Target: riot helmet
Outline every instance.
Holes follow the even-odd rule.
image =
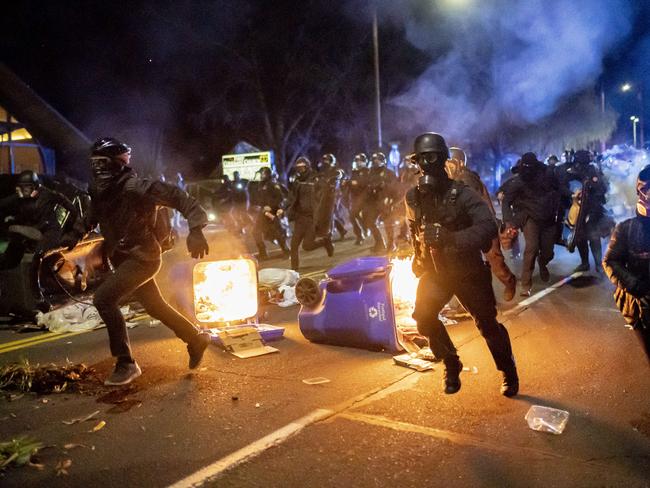
[[[267,182],[272,180],[272,172],[270,168],[268,167],[263,167],[259,169],[260,176],[260,180],[263,182]]]
[[[550,166],[555,166],[557,165],[559,161],[558,157],[554,154],[551,154],[547,159],[547,164]]]
[[[16,182],[16,192],[20,198],[34,198],[37,194],[38,190],[41,185],[38,175],[32,170],[24,170],[18,176]]]
[[[368,159],[365,153],[359,153],[354,156],[354,166],[357,168],[365,168],[367,167]]]
[[[588,165],[592,160],[591,154],[589,151],[585,150],[580,150],[576,151],[573,157],[573,162],[577,165]]]
[[[386,157],[384,153],[380,152],[376,152],[372,154],[371,159],[371,167],[376,168],[382,168],[386,166]]]
[[[311,171],[311,162],[305,156],[301,156],[295,161],[294,167],[296,175],[296,179],[299,181],[305,181],[308,177]]]
[[[329,153],[322,155],[320,161],[323,166],[327,166],[334,167],[336,166],[336,158],[333,154]]]
[[[120,173],[125,166],[129,164],[130,158],[131,148],[126,144],[113,137],[106,137],[98,139],[92,146],[90,159],[93,175],[97,178],[101,178],[110,177]]]
[[[511,169],[512,173],[519,174],[523,181],[528,181],[532,180],[539,170],[544,167],[543,162],[539,161],[535,153],[531,152],[527,152],[518,160],[517,165]]]

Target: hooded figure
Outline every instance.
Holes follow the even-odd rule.
[[[616,288],[614,295],[615,301],[625,320],[633,329],[640,341],[650,365],[650,164],[639,173],[637,180],[637,215],[618,224],[614,229],[602,263],[605,272]]]

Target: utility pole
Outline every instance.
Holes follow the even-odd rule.
[[[373,8],[373,24],[372,28],[373,32],[374,61],[375,83],[375,92],[376,97],[375,101],[376,109],[377,137],[378,149],[383,146],[382,134],[381,113],[380,79],[379,76],[380,72],[379,67],[379,54],[378,31],[377,9],[375,5]]]

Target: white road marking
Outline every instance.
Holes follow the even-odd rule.
[[[521,301],[513,308],[503,313],[503,317],[507,317],[519,314],[530,305],[558,289],[562,286],[579,277],[585,275],[585,272],[578,271],[580,272],[575,272],[552,285],[546,288],[526,299]]]
[[[270,448],[280,444],[289,438],[295,435],[306,427],[334,415],[335,411],[324,409],[318,409],[305,416],[290,423],[285,426],[229,455],[205,467],[191,475],[173,484],[168,488],[182,488],[197,487],[202,485],[211,479],[230,469],[255,457]]]

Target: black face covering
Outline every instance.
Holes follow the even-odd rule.
[[[417,155],[417,162],[424,175],[418,180],[418,187],[421,191],[426,193],[431,192],[442,192],[446,190],[450,181],[445,168],[446,156],[441,153],[433,152],[429,153],[422,153]]]
[[[97,190],[101,193],[109,189],[112,184],[122,173],[124,166],[123,164],[108,157],[99,157],[95,156],[91,158],[91,166],[94,182]]]
[[[296,170],[296,180],[299,181],[306,181],[309,175],[309,171],[308,168],[304,167],[298,167]]]

